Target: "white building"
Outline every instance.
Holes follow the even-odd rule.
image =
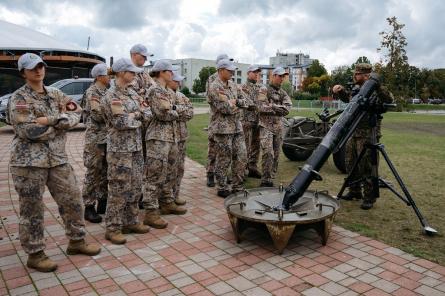
[[[308,65],[312,64],[312,60],[309,55],[308,55],[301,53],[282,53],[278,51],[277,52],[275,57],[270,57],[269,62],[270,65],[276,67],[278,66],[287,67],[291,65]]]
[[[199,78],[199,73],[203,67],[216,67],[215,60],[211,60],[191,58],[186,58],[184,59],[176,59],[170,60],[173,66],[174,70],[178,72],[181,75],[185,77],[182,84],[182,87],[187,87],[192,92],[193,84],[195,79]],[[234,62],[238,68],[235,72],[233,79],[237,84],[241,84],[245,82],[247,78],[247,69],[249,64]],[[147,66],[146,68],[151,68],[151,66]]]

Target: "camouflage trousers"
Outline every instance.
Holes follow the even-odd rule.
[[[213,133],[212,134],[209,130],[208,135],[208,148],[207,165],[206,169],[207,173],[213,173],[215,172],[216,154],[216,141],[215,141]]]
[[[175,200],[179,195],[180,187],[184,174],[184,167],[186,151],[186,143],[185,141],[181,141],[179,142],[178,143],[178,153],[176,169],[176,181],[173,189],[173,193]]]
[[[262,181],[271,182],[277,173],[279,157],[280,152],[283,141],[283,136],[281,132],[275,134],[269,130],[263,127],[260,127],[260,142],[262,153]]]
[[[178,143],[155,140],[150,140],[146,142],[146,159],[144,167],[143,180],[143,201],[144,209],[149,211],[154,210],[159,208],[159,203],[164,204],[169,204],[174,202],[173,189],[176,183],[176,170],[178,154]]]
[[[260,134],[258,124],[254,122],[243,122],[243,128],[246,146],[247,156],[247,169],[252,170],[256,170],[258,169],[257,165],[259,158],[260,146],[260,142],[259,138]]]
[[[65,226],[65,232],[68,238],[74,240],[79,240],[84,238],[85,234],[84,211],[81,198],[81,194],[75,174],[69,163],[50,168],[24,167],[10,167],[15,188],[19,197],[20,212],[19,231],[20,242],[24,250],[27,254],[32,254],[45,249],[44,236],[44,204],[42,198],[46,186],[57,204],[59,211]]]
[[[230,190],[230,186],[227,182],[227,178],[230,168],[232,175],[232,190],[238,190],[242,188],[245,169],[246,168],[247,156],[244,136],[243,133],[237,133],[235,134],[215,134],[214,138],[216,142],[217,153],[216,156],[215,173],[217,184],[217,190]]]
[[[138,199],[141,193],[143,165],[143,158],[142,151],[134,152],[107,152],[108,171],[107,175],[108,179],[108,199],[105,220],[107,230],[112,231],[121,230],[122,226],[133,225],[138,223]]]
[[[83,157],[86,170],[83,189],[82,193],[83,201],[85,206],[94,206],[99,199],[106,199],[108,195],[107,167],[106,154],[106,144],[93,144],[91,145],[86,145],[84,149],[84,153]]]
[[[372,194],[372,183],[370,178],[372,174],[371,156],[371,152],[368,148],[365,154],[362,158],[355,170],[351,175],[352,176],[352,180],[356,180],[364,178],[363,182],[359,182],[352,184],[349,188],[352,193],[361,192],[361,187],[363,184],[363,195],[365,200],[376,201]],[[345,161],[347,171],[350,172],[351,171],[356,160],[366,144],[370,141],[369,137],[353,137],[347,142],[346,146]]]

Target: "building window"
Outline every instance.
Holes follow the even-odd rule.
[[[241,84],[241,78],[237,78],[237,84]]]
[[[238,70],[237,72],[237,76],[241,76],[241,72],[242,74],[241,70]]]
[[[184,74],[188,73],[187,72],[187,68],[184,68]]]

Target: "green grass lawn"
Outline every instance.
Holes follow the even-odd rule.
[[[381,190],[381,196],[372,210],[364,211],[359,208],[360,203],[356,201],[348,202],[342,200],[342,206],[336,218],[336,224],[348,229],[379,240],[413,254],[445,265],[445,190],[443,184],[445,177],[445,116],[437,115],[400,113],[386,113],[383,119],[383,137],[381,141],[385,144],[386,150],[412,195],[421,211],[427,218],[431,225],[439,231],[439,235],[432,237],[426,237],[421,232],[421,227],[413,211],[388,190]],[[187,149],[187,155],[201,164],[205,164],[207,155],[207,134],[203,129],[208,125],[208,114],[201,114],[194,117],[189,124],[190,136]],[[328,190],[332,195],[336,195],[342,184],[345,176],[337,172],[331,157],[321,170],[323,181],[312,183],[310,189]],[[303,162],[294,162],[287,160],[281,153],[278,173],[276,183],[288,184],[298,172],[298,167],[303,165]],[[380,175],[396,184],[385,163],[381,161]],[[248,179],[245,186],[250,188],[259,186],[259,179]],[[307,116],[315,116],[309,109],[301,112],[292,112],[292,115]]]

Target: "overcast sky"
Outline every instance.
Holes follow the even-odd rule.
[[[33,1],[29,0],[0,0],[0,19],[31,28],[86,49],[88,36],[91,37],[90,50],[105,57],[127,57],[130,47],[136,43],[142,43],[155,54],[154,59],[167,58],[196,58],[215,59],[219,53],[227,53],[240,62],[268,64],[270,56],[274,56],[276,52],[303,52],[319,60],[330,70],[340,65],[351,64],[360,56],[366,55],[373,63],[380,61],[380,55],[376,50],[380,43],[379,31],[389,30],[385,17],[397,16],[400,22],[406,25],[403,31],[408,41],[407,52],[410,64],[420,67],[445,68],[445,1],[437,0],[412,1],[354,0],[325,1],[319,0],[304,1],[292,0],[169,0],[134,0],[130,1],[106,0],[74,0],[68,1],[58,0]]]

